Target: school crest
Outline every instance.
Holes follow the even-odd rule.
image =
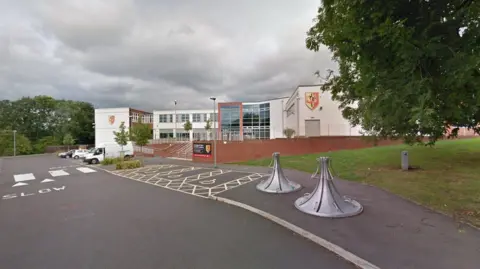
[[[205,148],[206,153],[210,153],[211,149],[211,145],[206,145]]]
[[[305,103],[307,107],[311,110],[313,110],[318,107],[319,103],[319,93],[317,92],[306,92],[305,95]]]
[[[111,126],[112,125],[113,125],[115,121],[115,116],[114,115],[110,115],[108,118],[108,120]]]

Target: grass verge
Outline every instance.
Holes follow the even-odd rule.
[[[392,146],[378,147],[356,150],[347,150],[297,156],[281,156],[282,167],[309,172],[314,172],[316,165],[316,158],[320,156],[331,156],[333,169],[343,179],[355,181],[380,187],[391,192],[452,216],[458,221],[466,221],[480,228],[480,138],[440,141],[433,147],[400,145]],[[400,170],[400,156],[402,150],[408,150],[410,165],[419,168],[406,172]],[[237,163],[243,165],[268,166],[271,160],[266,159]]]

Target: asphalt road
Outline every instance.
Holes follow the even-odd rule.
[[[36,156],[0,160],[0,252],[0,267],[7,269],[33,268],[38,269],[126,269],[139,268],[185,269],[268,268],[326,268],[333,269],[354,267],[335,255],[271,222],[241,209],[205,199],[121,178],[99,170],[94,172],[83,170],[70,161],[52,156]],[[15,187],[14,174],[22,184]]]

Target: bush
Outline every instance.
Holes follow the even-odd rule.
[[[106,158],[100,163],[103,165],[109,165],[116,164],[121,162],[121,158],[119,157],[117,158]]]
[[[130,169],[139,168],[143,166],[142,162],[139,160],[134,160],[130,161],[119,162],[116,164],[116,168],[117,170],[126,169]]]
[[[293,137],[295,133],[295,130],[290,128],[286,128],[283,132],[285,136],[289,139]]]

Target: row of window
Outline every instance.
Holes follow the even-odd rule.
[[[210,113],[210,115],[206,113],[195,113],[193,114],[192,115],[192,122],[206,122],[208,118],[209,119],[214,122],[218,121],[217,120],[217,114]],[[159,117],[159,122],[162,123],[172,123],[174,114],[160,114]],[[178,122],[183,123],[188,121],[186,120],[190,120],[190,114],[176,114],[176,122]]]
[[[243,139],[270,139],[270,128],[263,128],[259,127],[255,128],[251,128],[243,127]],[[223,140],[240,140],[240,134],[239,130],[222,129],[220,135]],[[164,130],[159,130],[159,135],[158,133],[159,138],[174,138],[173,130],[169,129]],[[198,139],[200,138],[204,139],[209,136],[208,132],[200,130],[193,131],[193,135],[194,139]],[[176,134],[177,138],[189,138],[189,132],[177,130]]]
[[[153,123],[153,114],[141,114],[136,112],[132,112],[131,117],[132,118],[132,122],[139,122],[140,116],[141,118],[143,123]]]

